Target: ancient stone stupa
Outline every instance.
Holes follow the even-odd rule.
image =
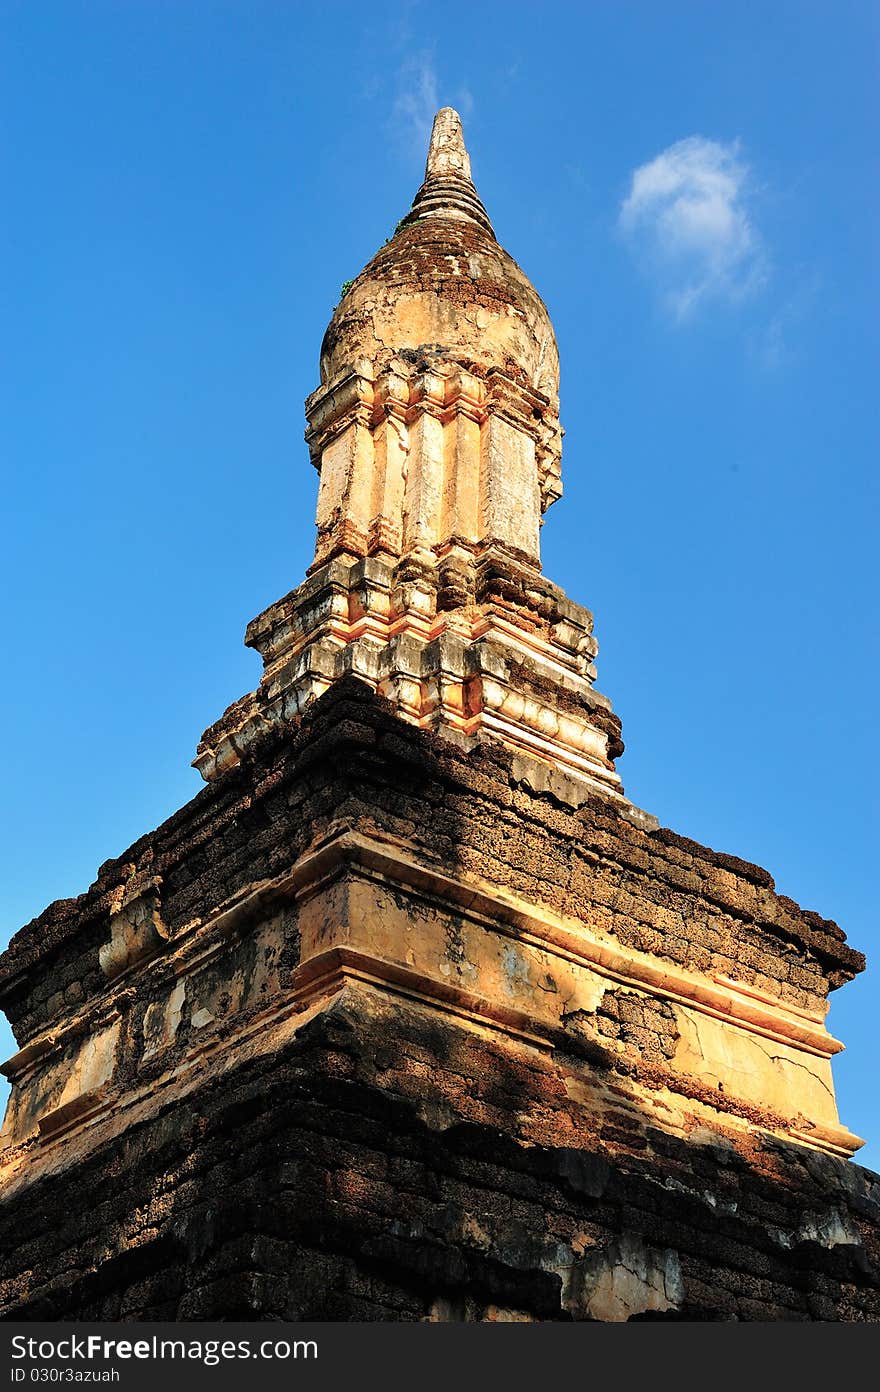
[[[394,235],[341,297],[323,341],[319,387],[307,401],[307,442],[319,475],[316,555],[305,582],[252,622],[246,638],[264,660],[263,681],[204,734],[195,762],[208,786],[167,822],[105,865],[86,894],[54,904],[17,934],[0,962],[0,998],[21,1048],[4,1067],[12,1086],[0,1158],[1,1308],[8,1319],[548,1319],[880,1319],[880,1181],[848,1160],[860,1143],[837,1119],[826,996],[864,967],[836,925],[778,895],[768,872],[675,835],[629,803],[616,770],[621,725],[594,684],[592,617],[541,573],[540,514],[561,495],[557,349],[546,307],[499,243],[473,183],[457,113],[436,116],[424,183]]]

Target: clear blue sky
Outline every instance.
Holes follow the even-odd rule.
[[[190,763],[200,731],[259,679],[259,660],[241,646],[246,621],[301,580],[312,553],[316,478],[302,440],[302,400],[317,384],[319,342],[343,281],[355,275],[406,210],[421,178],[429,116],[447,102],[462,110],[477,184],[501,239],[543,293],[557,327],[562,360],[565,494],[542,533],[545,570],[597,615],[599,686],[614,700],[629,748],[619,767],[632,798],[681,832],[769,867],[781,891],[839,922],[871,960],[868,975],[835,995],[829,1025],[850,1047],[835,1065],[842,1120],[871,1141],[861,1158],[880,1169],[880,1104],[876,1082],[880,939],[873,909],[876,857],[877,259],[878,6],[868,3],[479,3],[318,4],[149,0],[20,3],[1,2],[0,444],[5,475],[2,885],[7,936],[49,901],[87,888],[98,866],[199,791]]]

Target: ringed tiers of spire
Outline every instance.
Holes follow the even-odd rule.
[[[489,217],[472,181],[470,159],[464,141],[461,118],[454,109],[447,107],[440,110],[435,117],[425,171],[425,179],[414,200],[411,211],[403,221],[407,224],[429,217],[452,219],[460,218],[478,224],[494,238],[494,232]]]

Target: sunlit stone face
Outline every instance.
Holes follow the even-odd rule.
[[[486,371],[496,367],[546,397],[551,411],[558,411],[559,361],[554,331],[542,300],[516,263],[483,228],[468,220],[435,216],[401,227],[389,244],[381,249],[339,302],[325,335],[321,353],[321,383],[327,384],[359,363],[380,371],[400,352],[413,352],[434,363],[456,362]]]

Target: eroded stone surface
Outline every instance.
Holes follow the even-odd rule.
[[[76,1166],[91,1201],[72,1224],[64,1169],[46,1172],[36,1194],[0,1206],[4,1258],[0,1281],[3,1314],[23,1319],[183,1319],[232,1318],[534,1321],[582,1319],[876,1320],[880,1314],[877,1264],[880,1180],[855,1167],[751,1134],[690,1137],[667,1129],[660,1106],[608,1116],[615,1083],[596,1074],[589,1098],[574,1105],[561,1086],[567,1064],[503,1040],[481,1038],[455,1020],[350,984],[336,1002],[261,1055],[239,1056],[237,1068],[203,1075],[193,1096],[133,1118],[125,1136],[105,1130]],[[427,1094],[444,1101],[445,1115],[429,1121],[421,1114]]]
[[[448,1001],[495,1025],[548,1040],[593,1041],[624,1067],[637,1060],[640,1072],[746,1118],[759,1112],[790,1135],[814,1128],[819,1144],[834,1150],[854,1144],[837,1125],[828,1060],[839,1047],[824,1027],[827,990],[859,969],[863,959],[844,944],[839,929],[777,896],[766,872],[635,822],[600,794],[569,807],[523,780],[523,761],[486,746],[477,756],[399,721],[393,707],[349,676],[296,719],[297,741],[280,725],[263,734],[246,760],[155,834],[106,867],[88,896],[54,908],[13,940],[0,971],[3,1003],[26,1050],[45,1037],[87,1036],[102,1012],[122,1009],[135,1028],[131,1047],[151,1057],[186,1040],[197,1017],[199,1032],[269,1005],[291,987],[309,996],[347,975],[338,950],[422,994]],[[120,895],[148,869],[162,886],[163,950],[137,960],[118,980],[94,969],[119,914]],[[148,997],[132,1015],[132,973],[137,966]],[[41,995],[45,954],[51,954],[53,991]],[[20,1066],[30,1079],[35,1064],[27,1053]]]

